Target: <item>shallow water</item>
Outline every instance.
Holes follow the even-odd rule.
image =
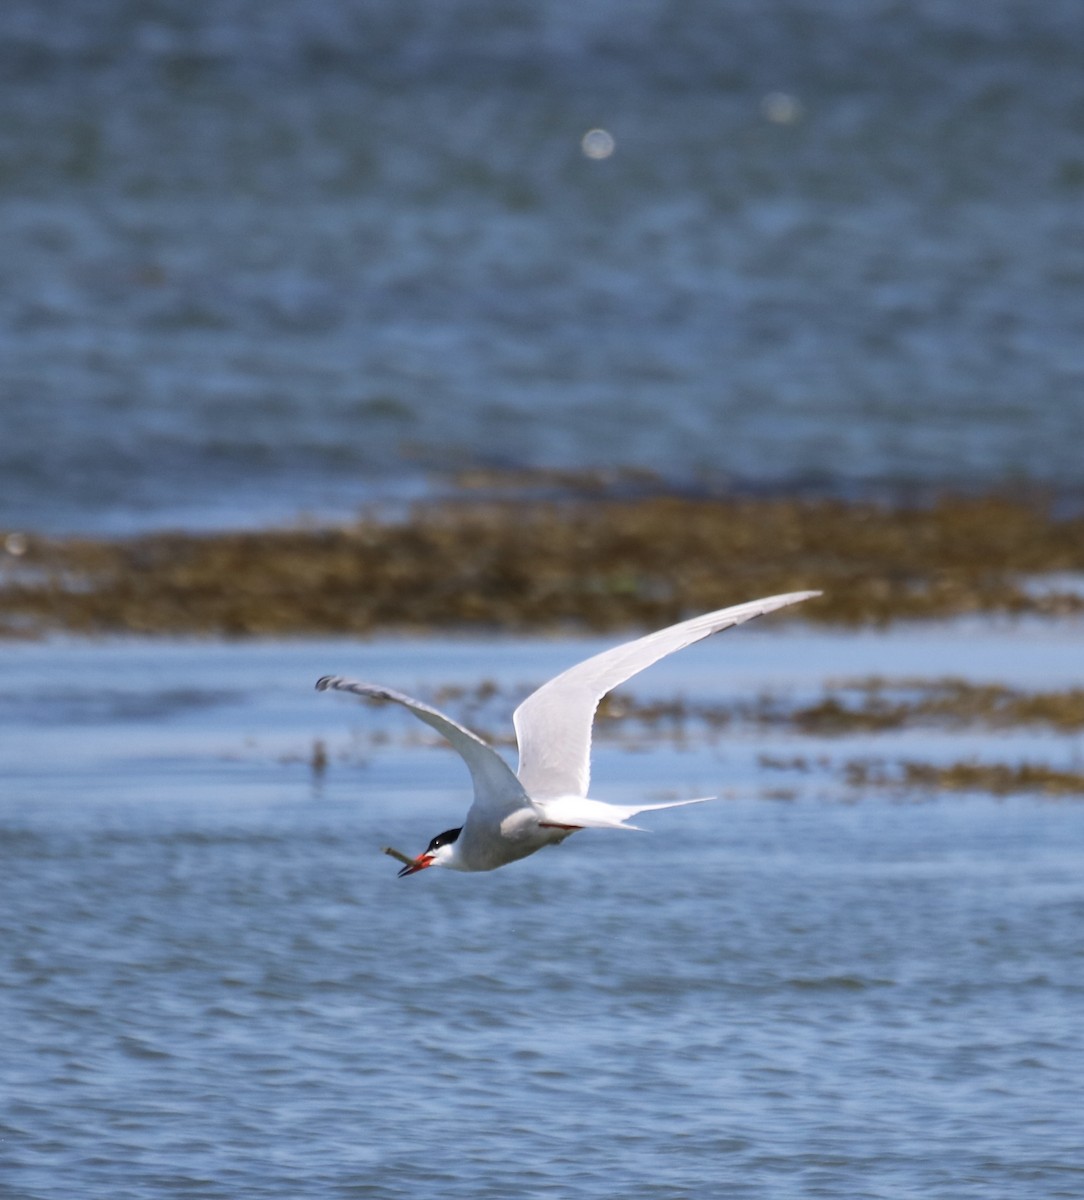
[[[0,528],[124,530],[134,526],[258,524],[422,492],[429,474],[468,465],[650,467],[682,486],[711,482],[842,491],[946,484],[988,486],[1028,476],[1079,492],[1082,357],[1084,14],[1078,0],[873,3],[837,0],[540,3],[516,6],[473,0],[351,4],[338,0],[248,5],[8,0],[0,8]],[[599,124],[617,139],[613,157],[593,162],[579,148],[584,131]]]
[[[1078,1140],[1084,1041],[1078,1017],[1084,992],[1084,805],[981,797],[855,796],[825,777],[797,784],[793,803],[766,801],[761,751],[843,752],[834,743],[765,731],[625,749],[604,735],[596,746],[596,795],[609,799],[725,792],[719,803],[651,816],[652,835],[584,834],[501,872],[473,877],[435,871],[401,882],[377,848],[386,841],[412,851],[463,813],[466,772],[407,717],[311,692],[314,677],[334,668],[413,688],[461,682],[537,683],[598,644],[510,640],[243,645],[67,642],[7,647],[0,696],[0,930],[5,951],[0,968],[0,1174],[19,1199],[194,1197],[598,1196],[901,1197],[1080,1196],[1084,1180]],[[732,633],[673,659],[637,681],[637,695],[811,687],[830,675],[976,664],[975,677],[1058,685],[1079,661],[1080,627],[974,625],[848,639],[800,629]],[[1000,735],[917,733],[865,742],[950,755],[969,745],[994,759],[1016,752]],[[322,775],[307,763],[314,738],[325,740],[331,764]],[[1047,751],[1080,756],[1079,737]]]

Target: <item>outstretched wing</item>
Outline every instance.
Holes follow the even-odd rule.
[[[613,688],[660,659],[711,634],[778,609],[820,595],[815,590],[768,597],[699,616],[593,656],[550,680],[524,700],[513,716],[519,748],[518,777],[528,795],[537,800],[563,796],[586,796],[589,784],[592,722],[599,702]]]
[[[394,702],[406,708],[442,735],[467,763],[473,782],[475,798],[474,807],[488,820],[500,821],[505,815],[522,807],[526,799],[523,787],[503,758],[475,734],[436,709],[420,701],[388,688],[335,676],[324,676],[315,684],[318,690],[337,690],[373,699]]]

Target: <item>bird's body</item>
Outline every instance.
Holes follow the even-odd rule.
[[[475,798],[462,827],[440,833],[414,861],[391,851],[405,862],[401,876],[437,865],[464,871],[486,871],[514,862],[585,828],[636,829],[628,820],[642,812],[701,802],[703,798],[637,806],[613,805],[589,797],[591,728],[598,703],[610,690],[661,658],[711,634],[772,611],[817,596],[817,592],[799,592],[765,598],[700,616],[595,655],[550,680],[521,703],[513,718],[520,754],[518,771],[514,773],[502,757],[476,735],[431,706],[388,688],[329,675],[316,683],[319,690],[331,689],[398,703],[442,734],[465,760],[473,780]]]

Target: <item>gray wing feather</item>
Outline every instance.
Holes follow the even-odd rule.
[[[394,702],[404,707],[443,736],[466,762],[474,784],[475,804],[489,819],[500,820],[504,814],[522,808],[525,797],[523,786],[504,759],[477,735],[433,707],[404,694],[385,687],[336,676],[324,676],[316,683],[317,690],[337,690],[372,699]]]

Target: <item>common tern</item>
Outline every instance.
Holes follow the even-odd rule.
[[[481,738],[432,706],[392,689],[333,675],[320,678],[317,690],[337,690],[401,705],[441,734],[464,759],[472,777],[475,797],[462,826],[439,833],[414,860],[388,847],[385,851],[403,863],[400,878],[435,865],[468,872],[493,870],[564,840],[572,833],[585,828],[638,829],[627,822],[640,813],[701,802],[709,797],[635,806],[610,804],[588,797],[592,725],[599,701],[612,689],[660,659],[714,633],[821,594],[813,590],[763,598],[698,616],[597,654],[558,675],[529,695],[512,714],[520,756],[517,773]]]

